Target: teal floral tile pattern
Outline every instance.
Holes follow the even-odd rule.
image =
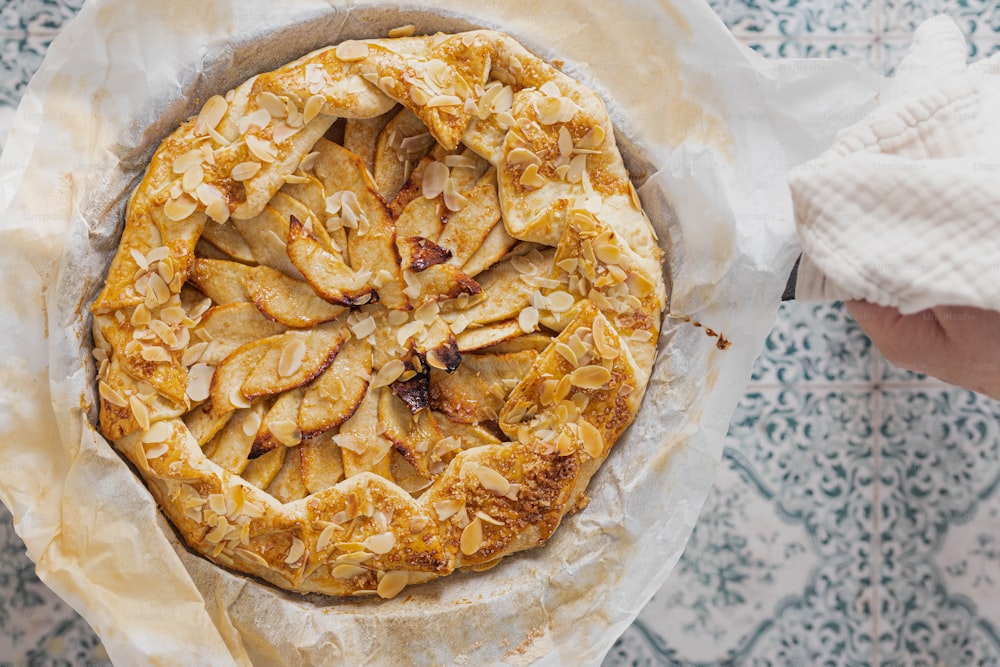
[[[883,19],[883,29],[885,33],[903,35],[909,34],[922,21],[938,14],[946,14],[952,17],[963,31],[970,37],[977,38],[984,36],[992,40],[1000,29],[1000,8],[994,0],[884,0]]]
[[[838,35],[845,32],[862,34],[875,32],[878,0],[716,0],[710,4],[737,36],[753,38],[763,36],[785,39],[789,36],[800,36],[804,37]]]
[[[607,655],[605,667],[703,666],[855,666],[1000,667],[1000,404],[887,364],[841,304],[784,304],[732,423],[716,485],[676,572]],[[941,11],[952,15],[970,37],[970,57],[980,57],[1000,50],[1000,4],[983,0],[711,0],[714,9],[744,42],[769,57],[843,57],[891,73],[906,52],[909,31],[921,20]],[[0,505],[0,666],[101,666],[110,664],[98,639],[84,621],[39,581],[5,510]],[[0,0],[0,148],[17,102],[55,34],[83,0]]]
[[[808,303],[786,302],[781,305],[778,319],[756,363],[752,378],[754,382],[773,384],[793,384],[808,378],[821,378],[833,382],[865,382],[871,378],[872,358],[871,342],[841,303]]]

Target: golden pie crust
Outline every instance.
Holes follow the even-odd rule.
[[[138,469],[156,500],[189,546],[219,564],[300,593],[397,595],[404,587],[468,568],[479,570],[550,538],[565,513],[584,506],[587,483],[636,414],[650,374],[666,295],[658,244],[623,165],[606,110],[597,95],[496,31],[349,41],[310,54],[206,101],[201,111],[163,141],[129,202],[121,242],[93,308],[102,431]]]

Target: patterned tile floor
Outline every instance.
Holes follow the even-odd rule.
[[[696,531],[676,572],[606,657],[605,666],[700,665],[856,665],[997,666],[1000,656],[1000,403],[888,366],[840,304],[785,304],[731,425],[722,468]],[[1000,49],[1000,4],[978,0],[713,0],[712,5],[739,38],[771,57],[846,57],[889,73],[905,53],[909,33],[919,21],[941,11],[952,15],[970,38],[970,55],[981,56]],[[0,665],[106,665],[108,658],[87,624],[37,580],[5,510],[0,507]],[[50,40],[78,8],[81,0],[0,0],[0,147],[24,85],[39,64]]]

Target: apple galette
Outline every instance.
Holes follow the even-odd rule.
[[[597,95],[496,31],[348,41],[317,51],[205,101],[202,109],[163,141],[128,204],[123,234],[102,291],[92,305],[101,430],[138,469],[158,503],[189,546],[217,563],[301,593],[397,595],[405,586],[449,574],[458,568],[486,569],[508,554],[544,543],[568,511],[584,507],[587,483],[638,410],[653,362],[665,294],[659,248],[615,144],[609,116]]]

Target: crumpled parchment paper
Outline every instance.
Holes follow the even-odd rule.
[[[562,2],[535,0],[435,0],[418,7],[389,2],[100,0],[88,3],[54,43],[24,98],[0,164],[0,316],[0,448],[0,498],[10,508],[40,577],[92,624],[116,664],[295,665],[332,664],[596,664],[665,579],[679,558],[713,480],[728,422],[775,315],[778,300],[797,250],[785,175],[788,168],[813,157],[830,144],[837,129],[859,119],[873,103],[879,78],[842,61],[766,61],[738,44],[706,5],[695,0]],[[410,589],[394,600],[298,597],[228,572],[186,551],[139,480],[94,428],[95,408],[87,305],[97,292],[120,233],[125,200],[158,142],[207,97],[324,44],[378,35],[410,22],[422,33],[482,27],[501,29],[599,92],[608,104],[626,160],[667,255],[673,294],[655,371],[640,414],[591,484],[587,510],[567,518],[547,546],[509,558],[488,573],[455,575]],[[707,327],[733,343],[722,350]]]

